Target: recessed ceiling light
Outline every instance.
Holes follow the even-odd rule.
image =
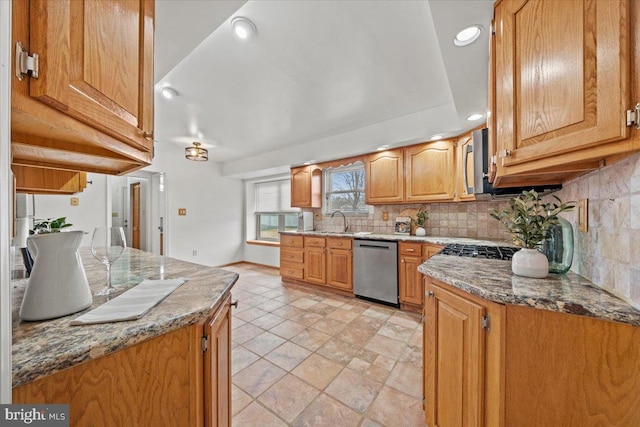
[[[162,96],[163,95],[165,98],[170,99],[176,97],[178,94],[178,92],[173,88],[169,86],[166,86],[161,89]]]
[[[389,145],[383,145],[381,146],[377,148],[376,147],[376,151],[384,151],[388,149],[389,147]]]
[[[253,22],[246,18],[240,16],[236,16],[231,20],[231,24],[235,34],[237,38],[242,40],[246,40],[252,37],[256,32],[256,27]]]
[[[433,141],[442,139],[445,136],[442,134],[437,134],[435,135],[434,135],[429,139]]]
[[[475,121],[480,119],[484,116],[481,114],[476,114],[478,113],[474,114],[473,114],[466,118],[466,120],[471,121]]]
[[[315,161],[313,160],[309,160],[311,161],[306,161],[302,164],[306,165],[310,165],[314,163]]]
[[[473,25],[463,29],[458,33],[454,39],[454,44],[457,46],[466,46],[472,43],[478,39],[482,31],[482,27],[479,25]]]

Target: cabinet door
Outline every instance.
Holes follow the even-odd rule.
[[[454,426],[479,426],[483,424],[484,380],[484,344],[485,334],[481,324],[485,311],[485,307],[447,291],[427,280],[426,291],[432,293],[425,303],[424,349],[425,365],[425,421],[427,425]]]
[[[449,201],[454,199],[454,147],[452,141],[438,141],[405,148],[405,167],[406,171],[405,202]]]
[[[320,208],[322,205],[321,201],[322,197],[321,191],[322,170],[315,166],[308,166],[291,168],[291,206],[294,207]]]
[[[497,175],[520,174],[573,162],[589,160],[614,153],[602,144],[627,138],[629,129],[625,126],[625,112],[629,107],[629,1],[621,0],[598,1],[592,0],[554,1],[534,0],[501,1],[495,8],[495,70],[496,122],[498,153],[499,157]]]
[[[74,194],[82,191],[87,187],[86,172],[78,172],[63,170],[14,165],[12,168],[16,180],[15,191],[19,193],[40,194]]]
[[[204,377],[205,426],[209,427],[218,426],[231,426],[231,313],[230,308],[231,294],[227,294],[220,307],[212,319],[204,325],[204,335],[208,337],[209,349],[205,352]]]
[[[134,147],[151,151],[153,126],[153,42],[154,0],[112,0],[106,1],[30,0],[30,50],[40,55],[40,77],[30,81],[30,96],[44,103],[121,140]]]
[[[313,247],[305,249],[304,280],[312,283],[321,284],[326,284],[326,256],[325,249]]]
[[[403,256],[400,258],[399,297],[401,303],[407,303],[422,306],[423,302],[424,289],[423,288],[423,275],[417,270],[422,261],[421,257]]]
[[[456,200],[463,201],[471,201],[475,200],[475,196],[473,192],[474,179],[473,146],[472,134],[466,134],[458,139],[456,146],[456,191]]]
[[[332,249],[328,249],[327,264],[327,284],[331,286],[350,291],[353,289],[353,284],[352,253],[350,250]]]
[[[366,204],[394,203],[403,201],[404,185],[404,178],[403,153],[402,149],[396,149],[368,155],[365,158],[365,182],[366,184],[365,193]]]

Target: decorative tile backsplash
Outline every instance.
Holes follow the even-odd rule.
[[[597,285],[610,290],[640,308],[640,153],[620,162],[582,176],[564,184],[563,189],[555,193],[564,201],[588,199],[588,232],[578,232],[577,210],[561,214],[572,223],[574,228],[574,260],[571,270],[588,279]]]

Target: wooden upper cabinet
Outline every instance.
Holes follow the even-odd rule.
[[[553,1],[537,0],[512,0],[499,2],[495,7],[495,94],[495,110],[490,121],[495,120],[498,160],[497,181],[501,176],[543,171],[547,168],[558,167],[599,159],[630,149],[627,145],[610,144],[629,137],[629,129],[626,125],[626,110],[630,108],[630,9],[628,0],[596,1],[592,0]]]
[[[456,174],[455,178],[456,186],[456,200],[463,201],[471,201],[475,200],[475,196],[473,192],[474,180],[474,174],[473,143],[472,134],[470,133],[462,136],[457,140],[455,148],[456,152]]]
[[[12,85],[12,135],[14,164],[42,166],[114,174],[124,173],[150,164],[153,153],[153,56],[154,0],[108,0],[100,1],[78,0],[15,0],[13,10],[13,32],[14,44],[20,42],[30,54],[36,53],[39,57],[38,77],[25,76],[21,79],[14,74]]]
[[[15,184],[15,191],[18,193],[41,194],[62,194],[69,195],[81,192],[87,187],[87,173],[81,172],[24,166],[14,165],[12,169],[16,179]]]
[[[455,194],[454,179],[455,181],[454,145],[452,141],[436,141],[405,148],[405,194],[404,201],[410,203],[416,202],[449,201],[454,200]]]
[[[291,206],[295,207],[318,208],[322,207],[322,170],[317,167],[312,165],[291,168]]]
[[[403,148],[365,155],[365,203],[370,204],[396,203],[403,201],[404,185],[404,167]]]

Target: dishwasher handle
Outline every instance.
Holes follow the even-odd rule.
[[[356,247],[362,248],[381,249],[385,250],[389,250],[391,248],[388,246],[380,246],[365,244],[361,244]]]

